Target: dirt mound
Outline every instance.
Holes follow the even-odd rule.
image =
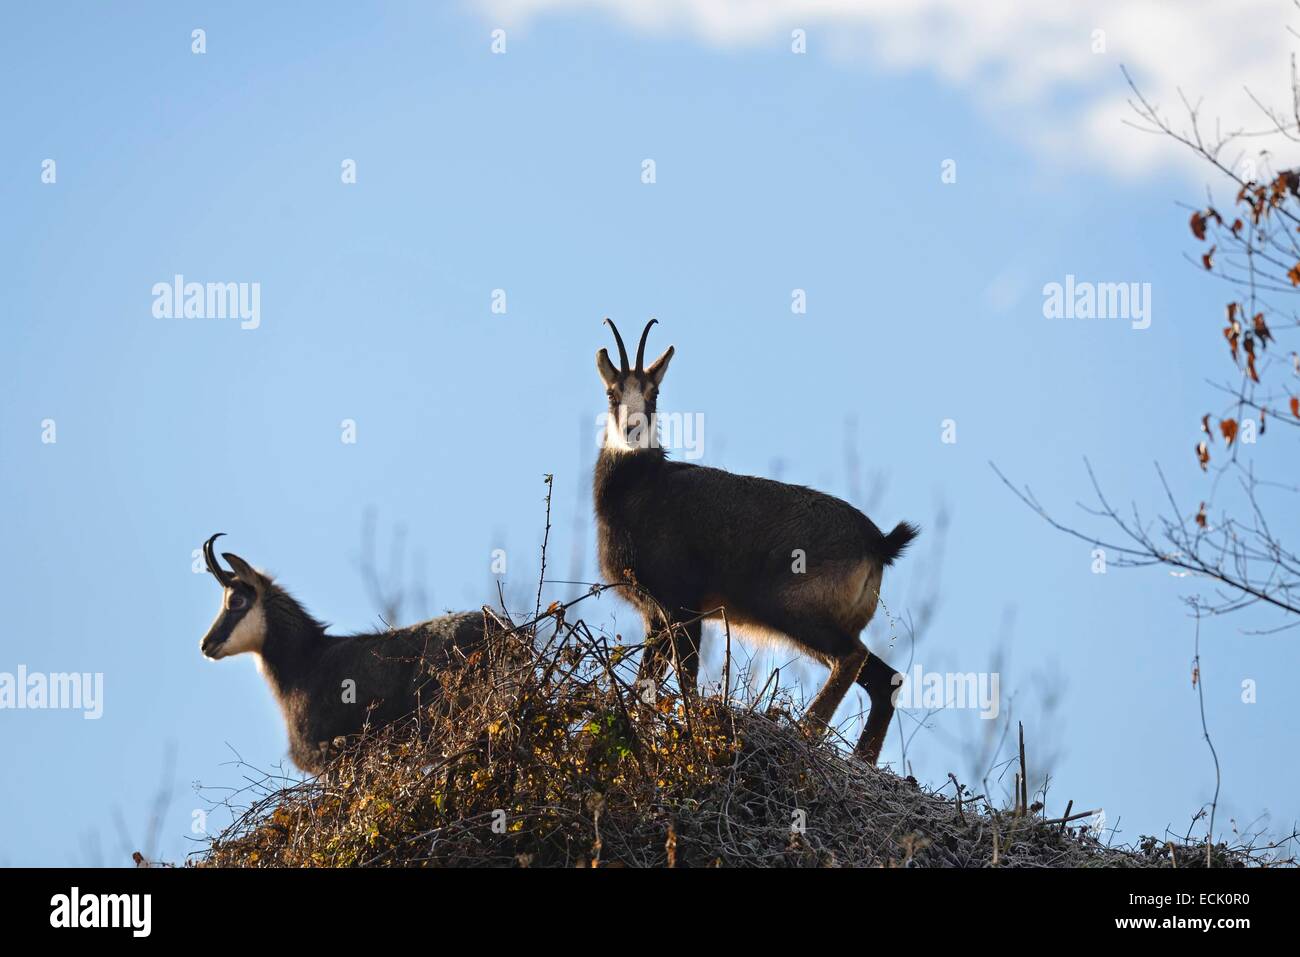
[[[668,686],[637,685],[634,648],[605,638],[554,606],[536,627],[515,628],[495,618],[488,646],[443,677],[443,700],[410,720],[345,744],[322,776],[262,795],[195,863],[213,866],[710,866],[1169,867],[1206,865],[1207,847],[1147,838],[1129,848],[1107,848],[1079,821],[1047,821],[1034,809],[997,809],[983,799],[931,791],[909,778],[868,767],[847,755],[840,742],[810,740],[766,689],[747,699],[727,691],[684,699]],[[1217,846],[1210,853],[1214,867],[1252,864],[1250,852]]]

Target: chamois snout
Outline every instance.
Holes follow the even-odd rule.
[[[205,542],[204,555],[207,568],[223,588],[222,606],[200,644],[201,652],[209,659],[216,660],[245,652],[259,652],[265,639],[266,621],[261,602],[267,580],[239,557],[230,553],[222,553],[233,571],[222,568],[216,559],[213,549],[213,542],[224,533],[217,533]]]

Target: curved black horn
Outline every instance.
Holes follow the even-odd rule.
[[[652,326],[657,323],[657,319],[652,318],[645,327],[641,336],[637,352],[636,365],[635,369],[639,372],[644,371],[643,363],[644,355],[644,350],[648,334]]]
[[[221,537],[226,533],[216,533],[206,541],[203,547],[204,556],[208,571],[214,576],[223,587],[227,586],[233,581],[234,577],[232,573],[221,568],[216,559],[213,548],[213,544],[217,538]]]
[[[607,317],[604,321],[612,330],[616,340],[619,352],[621,369],[620,371],[625,372],[629,371],[628,357],[624,343],[619,332],[611,319]]]

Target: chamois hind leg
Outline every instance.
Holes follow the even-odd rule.
[[[902,676],[898,674],[878,656],[870,654],[857,677],[857,683],[865,689],[872,703],[865,727],[856,747],[855,752],[861,759],[874,766],[878,760],[894,711],[893,695],[901,683]]]
[[[831,674],[808,708],[804,718],[805,723],[812,731],[824,731],[830,724],[835,712],[857,677],[869,653],[859,640],[851,639],[840,653],[830,655]]]
[[[786,636],[796,647],[830,667],[830,675],[807,709],[802,722],[809,731],[818,734],[824,733],[845,695],[851,687],[869,653],[857,636],[836,624],[805,617],[801,618],[798,613],[787,609],[772,609],[763,619],[768,627]]]
[[[792,646],[831,668],[830,675],[809,706],[801,722],[805,729],[814,734],[823,734],[829,725],[835,712],[855,680],[869,653],[859,638],[856,630],[850,631],[841,624],[828,620],[817,613],[820,609],[791,607],[787,601],[771,601],[752,605],[746,617],[761,624],[768,632],[783,636]]]

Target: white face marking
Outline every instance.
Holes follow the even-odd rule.
[[[215,658],[219,659],[247,652],[260,653],[265,638],[266,626],[265,613],[259,601],[240,620],[227,640],[215,650]]]
[[[646,415],[646,400],[638,384],[630,378],[624,387],[617,415],[611,414],[607,416],[605,442],[605,447],[611,450],[624,452],[652,447],[653,431]]]

